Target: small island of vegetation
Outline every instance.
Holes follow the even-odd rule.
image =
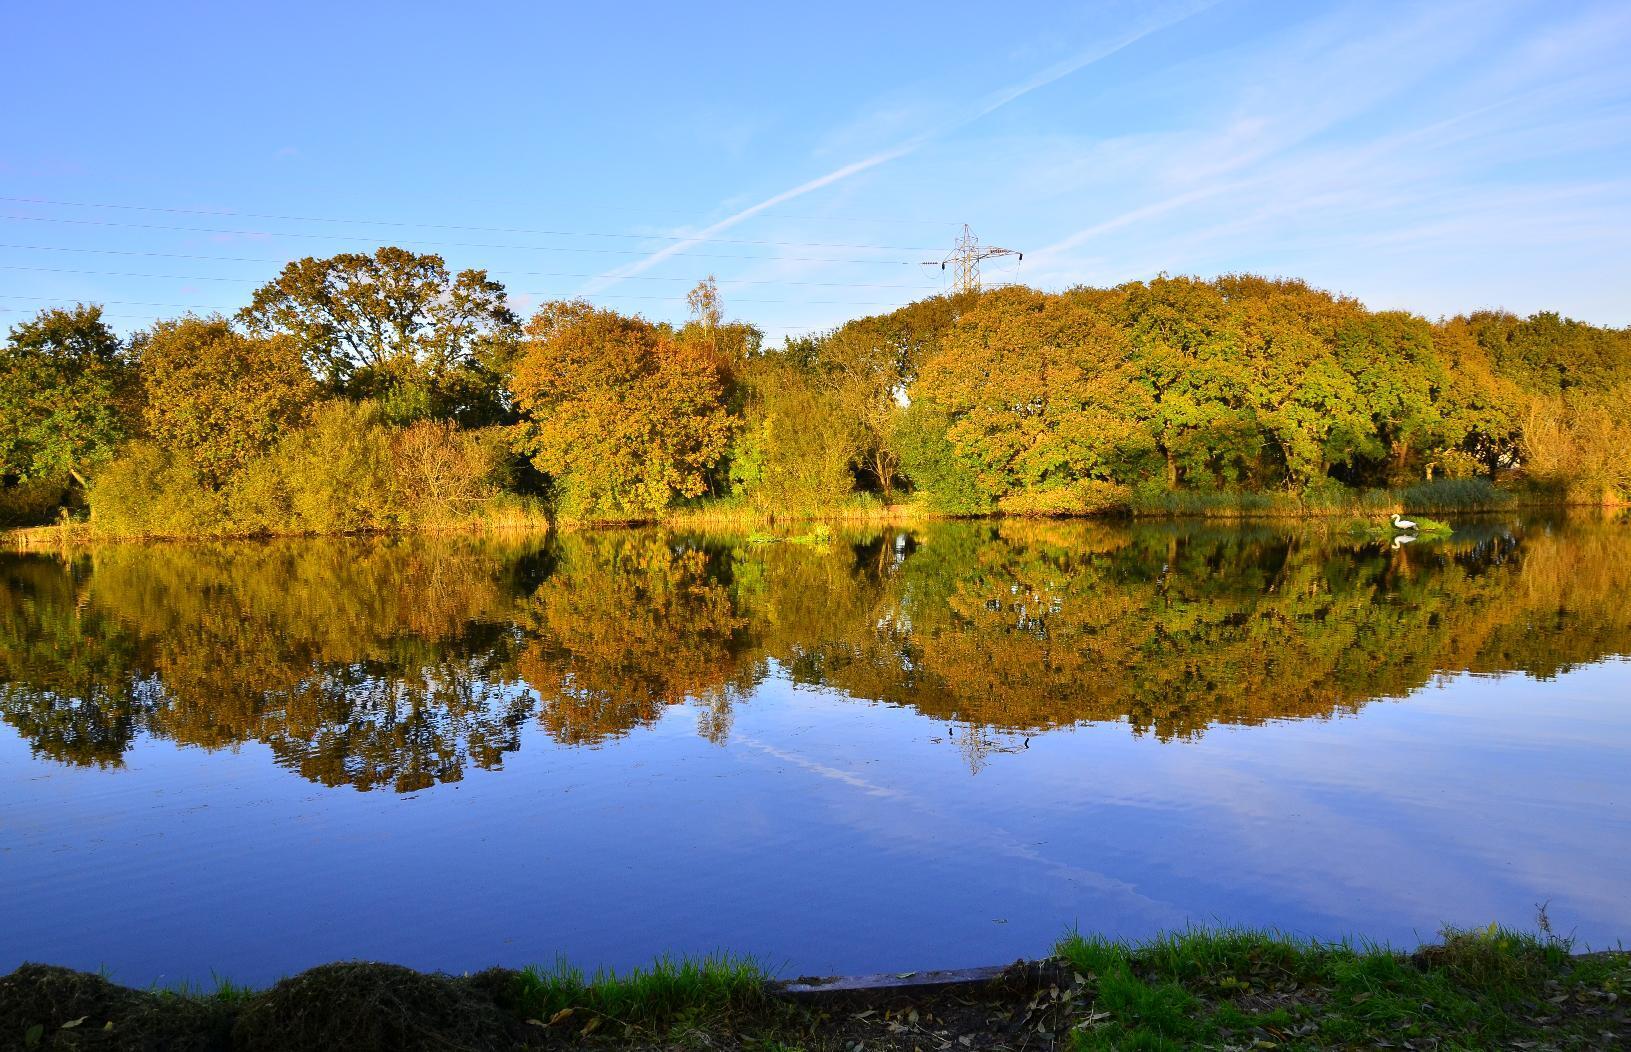
[[[477,269],[451,273],[440,257],[391,248],[290,263],[233,317],[185,315],[120,339],[93,305],[48,310],[13,328],[0,356],[0,523],[18,526],[71,520],[100,536],[239,536],[428,529],[493,529],[682,518],[758,525],[779,519],[937,515],[1360,515],[1481,510],[1518,503],[1622,503],[1631,489],[1631,330],[1597,327],[1548,314],[1476,313],[1435,322],[1316,290],[1301,282],[1234,274],[1213,280],[1171,278],[1050,293],[1021,287],[939,296],[770,348],[753,325],[727,320],[711,278],[692,291],[687,324],[656,323],[577,302],[549,302],[525,322],[511,310],[504,288]]]

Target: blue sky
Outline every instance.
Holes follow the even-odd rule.
[[[580,295],[658,319],[682,316],[684,290],[707,272],[718,276],[729,312],[780,336],[883,310],[942,288],[942,272],[920,262],[945,254],[964,221],[985,241],[1026,251],[986,270],[986,279],[1057,288],[1177,273],[1258,272],[1297,276],[1372,304],[1435,316],[1478,308],[1551,309],[1600,324],[1631,325],[1631,4],[1616,2],[1290,3],[1241,1],[1065,4],[616,5],[552,4],[11,5],[3,20],[10,46],[0,72],[0,322],[11,324],[49,302],[102,300],[124,330],[188,308],[233,310],[286,259],[399,243],[494,272],[524,310],[550,296]]]

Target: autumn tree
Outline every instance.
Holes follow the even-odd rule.
[[[449,418],[476,424],[499,422],[509,409],[501,381],[518,334],[518,321],[507,305],[504,287],[479,269],[451,273],[440,256],[384,246],[371,255],[350,253],[323,259],[305,258],[288,264],[277,279],[259,289],[237,318],[257,334],[286,334],[295,341],[313,373],[332,391],[354,397],[381,397],[392,419]]]
[[[187,456],[207,484],[218,485],[271,447],[282,433],[300,424],[318,391],[295,340],[288,335],[248,336],[233,329],[223,317],[162,321],[133,341],[133,350],[139,362],[145,396],[144,420],[148,435],[163,447]]]
[[[733,427],[720,363],[712,348],[696,340],[680,338],[671,328],[577,302],[555,302],[542,308],[529,323],[510,380],[523,421],[516,430],[516,448],[555,481],[559,509],[568,516],[601,515],[637,518],[655,514],[679,499],[706,493],[710,474],[726,451]]]
[[[79,305],[71,309],[50,308],[11,329],[7,345],[0,349],[0,474],[24,480],[69,476],[83,488],[90,470],[110,457],[129,426],[133,412],[131,372],[118,336],[104,323],[100,306]]]

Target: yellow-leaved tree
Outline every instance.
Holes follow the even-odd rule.
[[[668,327],[575,301],[546,304],[529,322],[509,380],[522,421],[515,429],[515,447],[552,478],[558,515],[568,519],[594,516],[636,519],[653,516],[680,498],[700,496],[708,490],[710,473],[726,452],[734,425],[726,404],[724,364],[710,342],[680,334]]]

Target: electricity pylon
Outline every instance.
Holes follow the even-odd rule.
[[[1024,253],[1011,249],[992,246],[982,246],[968,225],[964,224],[960,235],[953,250],[941,260],[925,261],[923,265],[938,265],[944,272],[950,264],[955,266],[955,287],[958,292],[979,292],[981,288],[980,264],[983,260],[1012,255],[1022,262]]]

